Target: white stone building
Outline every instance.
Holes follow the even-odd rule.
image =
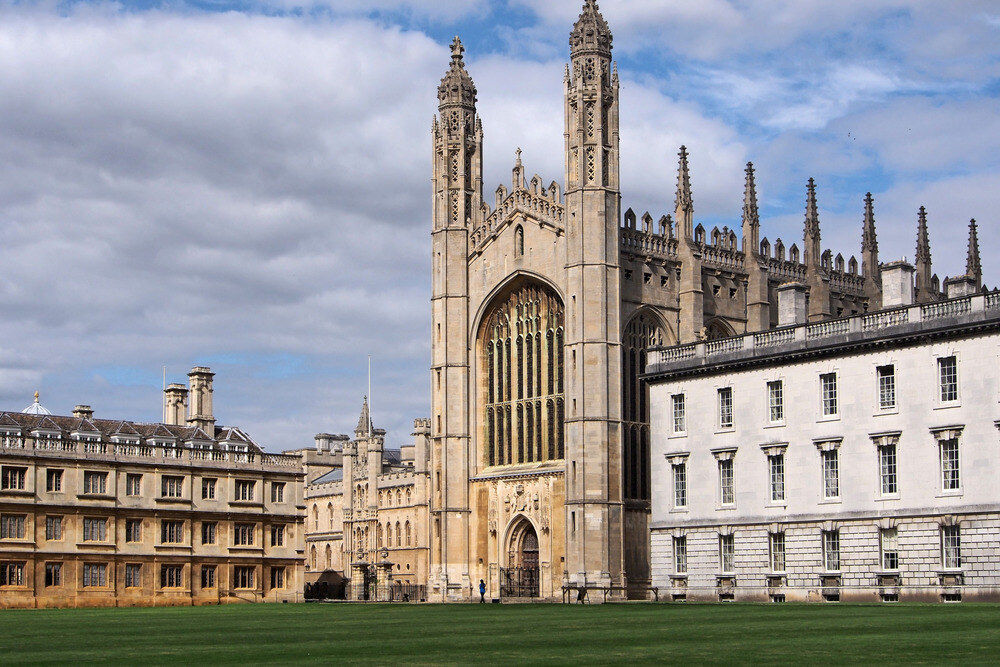
[[[885,310],[806,325],[804,285],[787,284],[779,298],[783,328],[650,351],[647,375],[651,405],[652,475],[651,557],[653,582],[668,599],[805,600],[1000,600],[1000,293],[978,292],[936,303],[913,304],[912,266],[898,263],[881,267]],[[952,295],[979,281],[952,279]]]

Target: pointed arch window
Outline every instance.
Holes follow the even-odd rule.
[[[622,423],[623,452],[622,478],[624,496],[627,500],[650,501],[650,468],[648,398],[647,388],[640,380],[640,375],[645,371],[647,347],[664,345],[664,331],[650,313],[641,312],[624,328],[622,344]]]
[[[481,460],[487,466],[542,462],[563,457],[562,424],[556,424],[563,399],[563,304],[554,291],[541,285],[526,283],[500,299],[485,318],[478,343],[483,382],[480,394],[481,436],[483,440]]]

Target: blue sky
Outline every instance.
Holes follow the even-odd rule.
[[[315,433],[353,429],[367,385],[367,356],[373,357],[373,417],[395,446],[407,441],[412,421],[429,411],[429,127],[452,36],[462,36],[485,130],[486,198],[509,177],[515,149],[521,147],[527,171],[562,182],[562,71],[568,56],[567,37],[583,2],[363,0],[276,2],[0,3],[0,387],[0,408],[21,409],[36,390],[56,414],[89,402],[98,416],[158,420],[163,366],[169,381],[182,381],[191,365],[210,365],[216,372],[215,408],[221,423],[242,425],[269,449],[309,446]],[[801,238],[806,180],[816,177],[824,245],[847,258],[859,252],[864,193],[873,192],[882,260],[913,257],[917,208],[927,206],[935,270],[942,276],[964,273],[968,219],[977,217],[987,285],[996,286],[1000,189],[1000,9],[995,2],[908,0],[624,0],[600,4],[612,30],[621,80],[622,206],[658,216],[672,210],[677,149],[689,147],[696,216],[706,227],[738,225],[745,162],[756,164],[764,236],[790,244]]]

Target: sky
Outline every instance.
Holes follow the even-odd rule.
[[[0,2],[0,409],[21,410],[39,390],[42,404],[58,415],[88,403],[97,417],[160,421],[162,382],[184,382],[191,366],[208,365],[215,373],[214,412],[220,424],[241,426],[269,451],[310,447],[317,432],[350,433],[356,424],[372,358],[372,421],[388,431],[388,447],[409,443],[414,418],[429,416],[430,266],[430,130],[438,83],[448,67],[452,37],[461,35],[485,133],[485,200],[509,175],[518,147],[528,173],[563,182],[562,80],[571,29],[583,0],[319,0],[76,2]],[[688,146],[696,220],[707,227],[739,226],[745,162],[756,164],[763,237],[801,243],[807,178],[816,178],[823,244],[846,258],[860,254],[864,194],[873,192],[881,260],[913,259],[918,207],[927,206],[934,269],[940,277],[964,274],[968,219],[977,218],[986,284],[997,286],[1000,234],[1000,5],[990,0],[605,0],[600,7],[612,30],[621,84],[621,207],[658,216],[673,211],[678,147]]]

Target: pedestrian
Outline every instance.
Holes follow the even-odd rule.
[[[481,598],[480,603],[485,603],[485,599],[486,585],[482,578],[479,583],[479,590]]]

